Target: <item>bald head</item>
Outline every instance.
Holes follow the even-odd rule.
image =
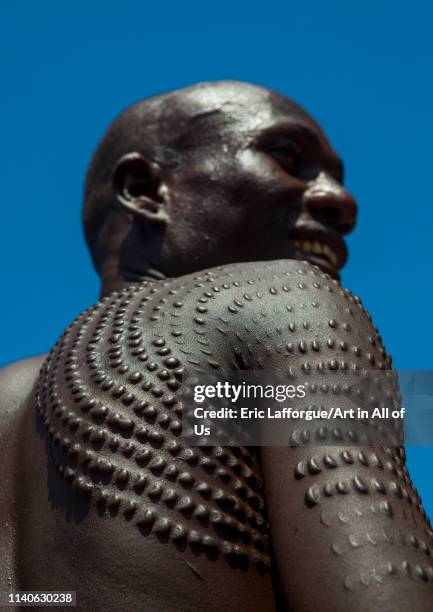
[[[141,251],[133,259],[139,275],[150,262],[163,275],[176,275],[200,268],[199,261],[211,266],[236,261],[294,256],[288,240],[289,227],[303,215],[300,198],[297,207],[290,206],[294,193],[287,181],[306,182],[320,175],[322,169],[336,185],[341,179],[341,164],[317,123],[298,105],[286,97],[265,88],[245,83],[231,81],[200,84],[142,101],[126,109],[113,123],[97,148],[88,171],[85,187],[84,219],[86,238],[99,272],[110,249],[107,241],[117,237],[115,250],[120,251],[133,228],[134,242],[128,241],[129,247]],[[276,197],[280,203],[284,196],[284,204],[273,217],[285,218],[285,248],[256,248],[255,253],[239,249],[215,248],[219,225],[236,227],[246,215],[254,226],[264,212],[259,210],[261,199],[267,199],[266,208]],[[332,224],[341,226],[336,233],[350,229],[354,222],[334,210]],[[199,246],[193,254],[184,243],[192,239]],[[209,232],[209,223],[214,223],[215,239]],[[127,274],[128,261],[118,263]],[[340,246],[340,263],[345,257],[344,248]],[[244,228],[244,242],[249,240],[248,231]],[[189,259],[189,266],[185,266],[184,257]],[[211,243],[213,254],[208,253]]]

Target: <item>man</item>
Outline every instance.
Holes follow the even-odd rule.
[[[259,452],[227,445],[208,449],[190,447],[182,436],[180,389],[185,372],[271,369],[297,371],[326,370],[327,383],[317,396],[326,405],[328,389],[341,389],[340,371],[348,367],[390,369],[390,359],[370,321],[356,299],[334,282],[347,257],[343,236],[355,227],[356,202],[342,185],[343,166],[315,121],[295,103],[271,91],[243,83],[223,82],[200,85],[145,101],[126,110],[112,125],[95,153],[86,180],[84,218],[86,237],[101,280],[102,302],[79,317],[60,340],[38,375],[44,357],[12,365],[2,372],[2,440],[6,456],[0,493],[6,528],[2,533],[2,589],[74,590],[83,610],[271,610],[275,608],[300,610],[429,610],[432,602],[431,531],[404,466],[404,456],[398,449],[340,448],[322,427],[317,430],[326,446],[310,447],[305,431],[299,448],[262,448]]]

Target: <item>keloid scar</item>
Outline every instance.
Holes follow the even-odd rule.
[[[144,283],[108,296],[78,317],[54,347],[43,367],[35,394],[37,409],[45,427],[50,457],[60,477],[78,493],[89,498],[102,514],[120,518],[141,535],[196,550],[211,559],[221,555],[237,566],[255,565],[263,572],[269,567],[269,538],[259,457],[253,448],[232,446],[192,447],[182,433],[185,406],[180,395],[184,372],[225,372],[235,369],[285,368],[293,381],[296,371],[323,371],[323,385],[312,391],[318,404],[345,393],[338,380],[342,370],[368,368],[391,372],[391,360],[360,301],[317,268],[304,262],[280,261],[276,262],[232,265],[164,282]],[[348,569],[341,579],[343,589],[363,589],[373,582],[400,578],[433,582],[431,529],[406,469],[403,449],[393,447],[373,448],[340,445],[346,439],[353,444],[350,430],[319,426],[297,432],[301,448],[287,448],[294,495],[301,495],[304,513],[315,513],[332,557],[343,557],[375,546],[378,566],[365,568],[365,573]],[[313,445],[315,438],[334,446],[332,450]],[[349,497],[360,503],[343,508]]]

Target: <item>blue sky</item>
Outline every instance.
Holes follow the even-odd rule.
[[[0,57],[3,86],[1,99],[1,160],[3,229],[0,243],[3,289],[1,308],[2,339],[0,346],[0,365],[48,350],[71,319],[98,297],[98,283],[82,238],[80,212],[84,172],[96,143],[114,116],[128,104],[138,99],[203,80],[238,79],[266,85],[296,99],[318,119],[346,164],[346,183],[358,199],[360,210],[358,229],[349,239],[350,259],[342,277],[345,285],[361,297],[379,328],[398,369],[433,369],[432,276],[431,272],[433,211],[431,180],[433,134],[432,37],[433,5],[422,1],[306,2],[177,2],[151,3],[126,0],[120,1],[31,2],[9,3],[0,9]],[[433,516],[433,487],[429,486],[433,448],[408,449],[411,471],[429,511]]]

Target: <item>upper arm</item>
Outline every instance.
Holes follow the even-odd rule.
[[[321,445],[315,444],[317,426],[313,423],[304,427],[310,431],[309,443],[295,447],[261,447],[261,461],[269,519],[274,571],[281,588],[286,609],[336,612],[350,610],[429,610],[433,601],[432,532],[405,466],[404,450],[383,441],[379,446],[361,445],[351,434],[349,426],[341,425],[343,444],[338,444],[331,427],[320,432]],[[200,339],[192,362],[204,367],[213,347],[212,366],[224,373],[231,369],[277,371],[301,383],[320,377],[310,403],[327,408],[337,401],[342,408],[355,403],[345,389],[345,379],[350,372],[366,371],[392,374],[391,360],[371,319],[358,300],[317,268],[298,262],[270,262],[227,269],[224,279],[212,278],[209,291],[197,284],[201,316],[195,315],[193,338]],[[393,377],[373,376],[379,381],[372,398],[366,393],[359,404],[365,409],[375,402],[399,403],[398,385]]]
[[[260,450],[275,569],[286,609],[315,611],[378,610],[430,610],[433,603],[433,542],[431,528],[406,469],[404,449],[394,446],[366,444],[346,436],[351,426],[341,426],[343,437],[340,443],[332,435],[332,425],[325,430],[323,422],[306,424],[309,434],[298,447],[265,447]],[[276,327],[283,328],[287,351],[280,349],[270,366],[283,369],[289,365],[298,381],[311,381],[311,373],[317,373],[314,397],[307,398],[315,406],[327,408],[338,403],[339,407],[354,406],[354,400],[344,388],[344,376],[352,371],[390,372],[391,361],[369,316],[352,295],[330,281],[306,277],[292,292],[292,306],[283,319],[277,313],[263,331],[273,330],[272,338],[277,339]],[[358,402],[366,408],[373,401],[399,403],[398,388],[392,376],[390,382],[382,378],[374,398],[365,393]],[[290,402],[291,406],[306,408],[306,400],[301,404]],[[322,426],[321,436],[315,435]]]

